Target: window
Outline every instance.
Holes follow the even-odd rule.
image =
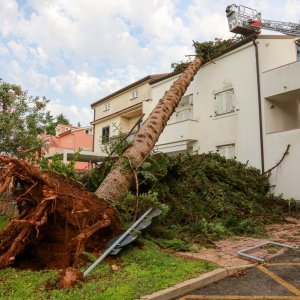
[[[228,159],[231,159],[235,157],[235,144],[228,144],[226,145],[221,145],[216,147],[217,149],[216,151],[222,156],[223,156]]]
[[[85,129],[85,134],[89,135],[93,135],[93,129],[91,128],[89,129]]]
[[[106,111],[110,109],[110,103],[108,102],[104,104],[104,110],[102,111]]]
[[[70,130],[70,128],[69,127],[65,127],[65,132]]]
[[[102,144],[107,144],[109,141],[110,131],[110,127],[108,126],[104,127],[102,129]]]
[[[215,116],[217,116],[229,113],[234,112],[235,109],[234,104],[234,93],[233,89],[228,89],[230,90],[223,91],[215,94],[214,97],[214,109]]]
[[[192,111],[193,105],[193,94],[189,94],[191,95],[183,96],[181,99],[177,108],[176,109],[176,122],[184,121],[187,120],[192,119],[193,115],[193,109]]]
[[[131,94],[131,100],[137,98],[138,96],[138,90],[134,90],[136,91],[132,91]]]

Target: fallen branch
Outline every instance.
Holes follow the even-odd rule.
[[[285,158],[289,153],[289,150],[291,145],[289,144],[288,144],[286,149],[281,158],[273,167],[264,172],[264,175],[267,175],[268,177],[270,176],[272,171],[280,165]]]

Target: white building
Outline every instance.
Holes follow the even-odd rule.
[[[300,97],[300,73],[299,46],[295,43],[296,39],[288,36],[268,36],[250,37],[228,49],[225,53],[202,66],[192,82],[156,145],[155,150],[170,153],[175,153],[179,151],[195,151],[202,152],[217,151],[228,158],[235,157],[240,161],[256,167],[263,171],[268,170],[279,162],[288,145],[290,145],[289,153],[278,167],[273,170],[270,180],[277,193],[300,200],[300,111],[299,107]],[[165,92],[179,75],[171,75],[151,82],[153,102],[143,102],[143,112],[148,115]]]
[[[236,157],[237,160],[258,168],[264,172],[278,163],[289,144],[289,153],[277,168],[273,170],[270,180],[276,192],[300,200],[300,111],[299,107],[300,97],[300,77],[299,44],[294,37],[279,35],[271,36],[251,36],[229,48],[221,55],[201,67],[159,139],[154,150],[167,153],[190,152],[196,151],[201,152],[217,151],[228,158]],[[95,117],[92,123],[95,127],[94,145],[99,145],[99,141],[106,143],[106,132],[109,128],[109,137],[113,135],[111,130],[112,124],[120,127],[123,132],[128,132],[130,127],[145,113],[144,121],[155,106],[179,75],[173,73],[168,75],[148,76],[92,104],[95,113]],[[99,149],[101,146],[94,146],[94,151]],[[136,90],[138,95],[132,96]]]

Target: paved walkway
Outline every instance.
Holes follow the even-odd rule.
[[[268,240],[274,241],[287,244],[300,246],[300,219],[290,218],[284,223],[278,224],[274,224],[267,226],[267,230],[270,237],[267,239],[261,239],[249,237],[238,237],[230,238],[216,242],[216,248],[212,249],[207,249],[205,248],[196,253],[182,252],[177,253],[178,256],[194,259],[200,259],[214,262],[223,267],[230,267],[239,266],[252,263],[237,255],[237,251],[257,245]],[[271,259],[279,254],[284,252],[283,248],[266,247],[251,252],[251,254],[268,260]]]
[[[201,289],[193,291],[190,294],[180,298],[182,300],[207,299],[281,299],[300,300],[300,250],[293,250],[289,249],[282,254],[277,256],[264,265],[259,265],[250,269],[243,271],[236,275],[212,284]]]

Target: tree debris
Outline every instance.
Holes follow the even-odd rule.
[[[117,213],[113,207],[105,201],[88,192],[78,183],[52,172],[43,172],[37,167],[30,165],[24,161],[5,156],[0,156],[0,196],[6,192],[12,195],[18,210],[17,214],[0,234],[0,268],[6,267],[10,265],[39,269],[48,268],[65,268],[79,264],[78,255],[82,252],[90,250],[95,251],[101,251],[112,237],[119,233],[120,225]]]

